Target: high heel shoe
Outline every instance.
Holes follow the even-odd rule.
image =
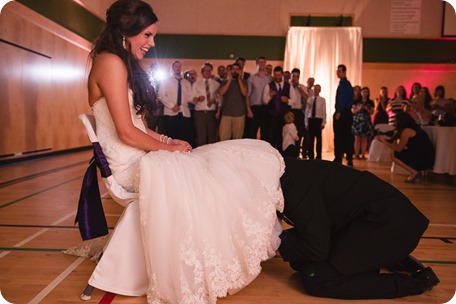
[[[421,172],[419,170],[414,176],[405,180],[405,183],[414,184],[416,180],[421,178],[422,176]]]

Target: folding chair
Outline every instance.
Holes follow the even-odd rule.
[[[96,131],[95,118],[91,115],[83,114],[78,117],[82,120],[90,140],[94,147],[95,158],[102,175],[102,179],[111,198],[116,202],[125,208],[103,251],[103,255],[93,273],[86,288],[81,295],[82,300],[90,300],[94,287],[90,282],[92,281],[103,290],[126,295],[140,296],[146,293],[148,279],[147,275],[140,231],[139,202],[139,197],[138,193],[129,192],[119,185],[111,173],[105,156],[99,145]],[[126,284],[125,278],[130,278]],[[121,287],[117,282],[123,282]]]

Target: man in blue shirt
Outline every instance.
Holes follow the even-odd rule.
[[[341,163],[344,153],[346,154],[347,164],[349,166],[354,166],[352,161],[354,150],[354,140],[351,128],[353,120],[353,116],[351,111],[353,100],[353,89],[346,76],[346,66],[342,64],[337,67],[337,76],[340,80],[336,95],[335,111],[333,119],[334,139],[334,147],[335,157],[334,162]]]

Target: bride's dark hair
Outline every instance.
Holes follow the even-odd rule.
[[[134,97],[134,104],[138,114],[151,114],[155,113],[156,105],[156,93],[150,82],[148,75],[141,67],[139,63],[128,50],[128,45],[124,48],[125,43],[124,37],[129,37],[136,36],[147,27],[157,22],[158,19],[150,5],[140,0],[118,0],[111,5],[106,12],[106,20],[107,24],[95,42],[92,50],[89,55],[92,60],[98,55],[105,52],[114,54],[120,57],[127,67],[128,75],[128,82],[133,91]]]

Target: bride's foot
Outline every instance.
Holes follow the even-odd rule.
[[[94,288],[94,287],[88,284],[84,290],[80,297],[82,301],[87,301],[91,299],[91,295]]]
[[[422,177],[422,175],[420,171],[418,171],[415,175],[411,176],[407,179],[405,181],[406,183],[410,183],[411,184],[415,183],[416,180]]]

